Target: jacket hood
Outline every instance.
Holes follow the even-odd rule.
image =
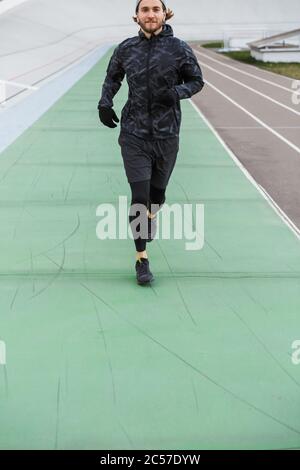
[[[163,24],[163,27],[161,32],[157,35],[152,35],[152,37],[161,37],[174,36],[174,35],[172,27],[168,24]],[[140,38],[144,38],[147,39],[147,38],[142,30],[140,29],[138,33],[140,37]]]

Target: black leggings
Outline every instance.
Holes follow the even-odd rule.
[[[140,216],[147,222],[147,207],[151,213],[154,214],[159,210],[165,201],[165,193],[166,189],[157,188],[150,183],[150,180],[144,180],[146,181],[135,182],[130,184],[132,195],[131,205],[129,213],[129,222],[134,235],[133,223],[136,218]],[[136,251],[139,252],[145,251],[146,247],[146,242],[147,234],[140,234],[141,236],[137,237],[134,241],[136,247]],[[136,211],[132,208],[133,204],[141,204],[141,211]],[[139,223],[135,230],[140,230]],[[148,227],[148,223],[145,223],[144,227]],[[153,204],[156,206],[151,208],[151,204]]]

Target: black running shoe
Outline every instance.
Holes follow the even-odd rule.
[[[156,216],[153,218],[148,217],[148,236],[147,241],[148,243],[152,241],[155,237],[157,230],[157,224],[156,217],[158,216]]]
[[[135,264],[136,271],[136,275],[137,281],[139,285],[143,285],[148,283],[152,281],[154,278],[149,268],[149,263],[148,259],[144,258],[140,258],[140,259],[136,261],[136,266]]]

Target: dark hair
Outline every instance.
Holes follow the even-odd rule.
[[[140,0],[136,7],[135,13],[137,14],[138,10],[139,10],[139,6],[142,0]],[[164,3],[162,2],[164,1],[161,1],[163,9],[163,11],[166,11],[166,7]]]
[[[173,17],[174,15],[173,11],[169,8],[165,8],[164,10],[166,13],[166,21],[167,21]],[[134,16],[132,17],[134,21],[135,22],[137,23],[137,16]],[[138,12],[138,9],[137,10]]]

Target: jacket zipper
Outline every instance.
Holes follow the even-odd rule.
[[[179,129],[179,125],[176,113],[176,111],[173,106],[172,110],[173,108],[173,112],[175,120],[177,125],[177,129]]]
[[[149,67],[150,55],[152,44],[152,37],[150,37],[149,42],[148,54],[147,59],[147,67],[146,71],[147,75],[147,85],[148,105],[148,115],[149,128],[150,134],[153,134],[153,128],[151,112],[151,101],[150,90],[149,71]]]

